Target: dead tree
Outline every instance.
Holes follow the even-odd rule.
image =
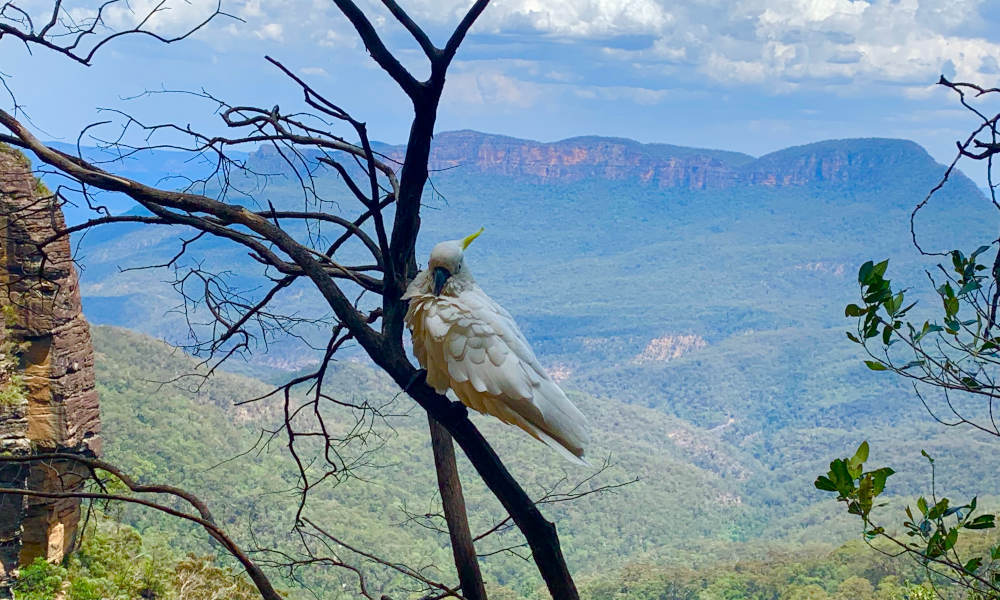
[[[116,501],[138,504],[199,525],[229,554],[237,560],[265,600],[281,600],[282,596],[274,589],[270,580],[256,563],[215,521],[207,505],[195,496],[184,490],[169,485],[148,485],[139,483],[109,463],[75,454],[51,453],[42,455],[1,457],[5,464],[28,463],[44,463],[62,460],[82,465],[98,489],[80,489],[78,476],[64,480],[65,490],[49,490],[43,491],[21,488],[0,488],[0,494],[18,495],[39,498],[70,498]],[[111,493],[106,485],[108,475],[123,485],[131,495]],[[136,494],[154,495],[156,499],[134,495]],[[179,507],[171,500],[180,502],[183,507]]]
[[[435,455],[445,507],[456,548],[472,548],[461,510],[459,491],[451,447],[453,438],[524,536],[539,571],[554,599],[578,598],[554,525],[548,522],[471,421],[464,406],[434,392],[408,358],[404,343],[404,290],[417,271],[414,249],[420,226],[421,201],[427,181],[430,146],[446,73],[467,33],[489,2],[476,0],[440,48],[394,0],[382,0],[384,7],[420,48],[431,70],[427,80],[417,79],[386,46],[369,17],[352,0],[332,0],[360,36],[370,56],[412,102],[413,117],[401,165],[373,151],[365,125],[279,61],[266,59],[301,90],[304,109],[294,111],[229,103],[204,91],[196,94],[220,114],[224,132],[212,134],[174,123],[148,124],[122,114],[123,131],[106,140],[105,147],[120,158],[155,148],[184,149],[214,163],[211,175],[190,180],[181,190],[155,187],[112,173],[114,166],[48,147],[35,136],[18,108],[0,112],[0,141],[31,152],[63,183],[53,192],[64,198],[74,197],[96,211],[94,219],[61,232],[66,235],[109,223],[130,222],[186,228],[193,233],[180,250],[178,257],[207,235],[244,247],[269,289],[253,297],[230,293],[219,275],[192,269],[178,282],[201,281],[201,297],[184,296],[200,305],[213,321],[209,336],[194,343],[192,349],[219,361],[250,346],[251,342],[288,329],[292,316],[282,315],[278,298],[287,287],[309,285],[335,316],[319,370],[282,388],[286,401],[293,385],[311,383],[316,406],[331,399],[321,392],[326,366],[347,340],[357,344],[416,403],[444,430],[435,436]],[[122,35],[151,35],[167,43],[185,38],[190,32],[172,37],[151,33],[148,23],[165,5],[165,0],[129,28],[107,34],[103,14],[119,0],[108,0],[87,19],[76,18],[56,0],[45,18],[33,18],[30,8],[7,1],[0,10],[0,38],[9,37],[31,48],[59,53],[86,66],[105,44]],[[294,209],[236,201],[234,181],[260,176],[244,162],[232,157],[232,150],[269,145],[303,189],[303,205]],[[323,169],[337,173],[359,207],[353,213],[330,200],[316,184],[316,174]],[[100,205],[100,193],[123,194],[147,211],[148,215],[112,215]],[[456,553],[464,594],[477,598],[473,581],[475,557]],[[366,261],[349,265],[340,258],[349,244],[369,255]],[[331,474],[343,468],[328,437],[325,457]],[[293,454],[296,432],[289,416],[285,432]],[[225,15],[220,6],[198,26]],[[332,241],[316,231],[340,230]],[[319,435],[327,433],[318,407]],[[138,132],[140,142],[128,142]]]

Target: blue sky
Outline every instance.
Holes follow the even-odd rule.
[[[588,134],[628,137],[642,141],[730,149],[758,155],[788,146],[829,138],[881,136],[914,139],[941,161],[951,158],[953,143],[974,124],[948,92],[933,85],[941,73],[992,86],[1000,81],[1000,3],[974,0],[693,0],[495,0],[473,30],[450,73],[438,123],[438,131],[466,128],[547,141]],[[148,89],[207,90],[233,103],[293,108],[300,105],[299,91],[262,58],[276,57],[365,122],[375,138],[392,143],[405,140],[410,108],[389,79],[372,63],[330,0],[224,0],[224,8],[245,21],[220,19],[189,40],[167,47],[147,39],[124,39],[104,49],[89,69],[37,49],[31,57],[19,44],[3,39],[3,73],[42,138],[73,141],[83,124],[113,117],[98,108],[120,108],[151,122],[174,121],[220,132],[221,125],[208,106],[191,97],[168,95],[126,100]],[[402,0],[401,4],[442,43],[471,0]],[[362,2],[383,34],[417,76],[426,72],[418,51],[377,2]],[[158,32],[177,31],[204,16],[215,3],[204,0],[169,0],[171,8],[152,21]],[[119,10],[108,21],[115,25],[129,24],[136,16]],[[153,4],[150,0],[132,0],[136,13]],[[88,3],[80,1],[73,10],[85,16]],[[40,9],[49,3],[31,0]]]

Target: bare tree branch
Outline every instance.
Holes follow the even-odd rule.
[[[131,7],[123,0],[107,0],[97,8],[96,14],[82,22],[77,22],[73,15],[62,6],[62,0],[55,0],[49,21],[40,30],[36,30],[28,12],[13,2],[6,2],[0,9],[0,40],[7,36],[17,39],[30,49],[33,44],[60,54],[88,67],[97,53],[107,44],[121,37],[134,35],[147,36],[166,44],[174,43],[186,39],[219,17],[242,20],[223,11],[220,0],[213,11],[201,21],[175,36],[168,36],[155,33],[148,28],[150,21],[158,14],[167,8],[167,0],[162,0],[156,4],[131,28],[109,33],[100,33],[106,26],[105,15],[110,8],[120,6],[130,11]],[[96,40],[88,48],[85,43],[89,40]],[[63,31],[53,31],[60,24]]]
[[[411,99],[421,94],[424,85],[415,79],[386,47],[377,33],[374,27],[364,13],[350,0],[334,0],[334,2],[355,28],[369,53],[379,66],[388,73]]]
[[[249,248],[251,258],[263,267],[267,291],[255,298],[239,295],[225,285],[220,275],[196,265],[178,283],[197,286],[214,335],[206,350],[229,355],[247,346],[247,324],[255,319],[280,319],[270,307],[282,288],[308,281],[332,312],[333,327],[318,371],[276,390],[284,400],[284,425],[271,435],[283,435],[299,469],[302,497],[318,483],[350,469],[350,462],[338,454],[337,439],[324,424],[320,404],[341,402],[323,392],[323,375],[334,353],[348,341],[355,343],[452,437],[524,535],[549,591],[556,600],[575,600],[579,597],[564,559],[554,525],[546,520],[468,417],[466,408],[435,392],[411,363],[403,344],[406,284],[416,273],[414,250],[420,223],[420,204],[428,177],[429,152],[446,71],[468,31],[489,2],[476,0],[439,52],[420,29],[393,0],[385,0],[386,7],[414,37],[432,62],[430,80],[419,83],[385,46],[367,16],[351,0],[333,0],[357,31],[375,61],[410,97],[415,112],[400,173],[373,151],[365,126],[273,58],[269,60],[298,86],[311,113],[297,113],[224,102],[204,91],[193,94],[214,104],[226,128],[237,131],[232,135],[209,135],[175,124],[147,125],[125,114],[122,134],[105,145],[123,157],[146,148],[180,148],[173,139],[179,136],[191,140],[185,150],[213,157],[222,188],[214,198],[207,195],[208,178],[179,192],[150,186],[112,173],[96,163],[45,146],[11,113],[0,111],[0,139],[31,151],[45,164],[77,183],[89,206],[92,190],[123,194],[153,214],[148,223],[181,225]],[[232,169],[250,176],[261,175],[226,156],[227,149],[267,143],[283,172],[302,187],[306,204],[301,210],[277,209],[266,200],[233,186]],[[317,170],[330,167],[344,180],[348,192],[362,205],[357,217],[329,214],[315,182]],[[373,258],[374,264],[342,264],[335,256],[347,241],[356,239]],[[297,454],[296,439],[322,439],[320,471],[311,473],[307,461]],[[360,414],[357,427],[365,429],[379,411],[355,405]],[[260,208],[254,211],[226,197],[234,189]],[[331,132],[334,124],[344,125],[359,142],[353,143]],[[331,244],[318,232],[321,225],[334,226],[339,235]],[[141,131],[145,141],[136,146],[125,142],[126,133]],[[312,385],[305,400],[292,393],[294,387]],[[391,229],[382,217],[389,205],[395,207]],[[164,145],[147,141],[161,132],[172,139]],[[365,295],[374,293],[382,305],[373,310]],[[105,213],[93,225],[115,221]],[[311,413],[311,426],[303,427],[300,420]]]
[[[0,456],[0,463],[27,463],[60,460],[72,461],[86,466],[91,472],[93,478],[103,487],[96,474],[98,470],[110,473],[133,492],[167,495],[182,499],[197,511],[197,515],[185,512],[157,502],[141,498],[103,492],[43,491],[18,488],[0,488],[0,495],[6,494],[44,498],[71,498],[113,500],[142,505],[176,517],[196,523],[224,547],[226,551],[239,561],[265,600],[281,600],[281,596],[275,591],[269,579],[254,562],[215,522],[207,506],[194,495],[182,489],[167,485],[148,485],[138,483],[116,467],[103,461],[82,456],[77,454],[52,453],[32,456]]]

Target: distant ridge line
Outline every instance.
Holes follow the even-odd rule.
[[[643,143],[625,138],[579,136],[553,142],[542,142],[468,130],[442,132],[436,135],[432,146],[430,168],[436,170],[446,170],[458,167],[482,174],[522,178],[540,183],[571,182],[592,179],[617,181],[634,180],[659,188],[702,189],[723,189],[744,186],[799,186],[817,183],[848,184],[878,177],[878,172],[906,167],[916,169],[943,169],[920,145],[907,139],[867,138],[828,140],[786,148],[757,158],[740,152],[686,147],[659,143]],[[405,146],[378,144],[378,150],[396,161],[403,158]]]

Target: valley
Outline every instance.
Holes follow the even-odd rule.
[[[891,495],[901,499],[927,490],[929,476],[921,449],[938,459],[938,486],[951,494],[995,501],[997,460],[989,439],[934,423],[905,383],[865,368],[855,346],[846,339],[843,307],[858,295],[855,273],[862,261],[892,256],[888,277],[917,284],[934,265],[911,246],[909,214],[943,171],[918,145],[900,140],[839,140],[792,148],[763,157],[602,138],[576,138],[548,144],[465,131],[438,134],[417,254],[420,261],[434,243],[487,227],[469,253],[469,264],[483,288],[514,314],[542,360],[594,424],[594,455],[611,465],[590,486],[637,482],[544,509],[559,525],[571,566],[596,581],[640,565],[699,568],[775,548],[809,548],[817,559],[857,534],[851,522],[811,486],[828,461],[870,439],[874,461],[896,468]],[[293,338],[275,339],[223,367],[241,373],[213,378],[197,393],[174,386],[150,387],[142,380],[165,381],[194,368],[194,360],[136,333],[100,326],[95,335],[109,457],[143,473],[226,500],[227,521],[278,544],[289,526],[290,469],[279,440],[264,448],[253,445],[280,409],[271,399],[237,409],[231,406],[314,364],[322,354]],[[444,539],[406,517],[434,502],[431,466],[423,416],[348,348],[327,380],[338,393],[355,400],[384,401],[393,417],[380,424],[379,449],[353,478],[318,489],[309,507],[350,539],[392,552],[394,560],[449,564]],[[182,346],[198,328],[198,306],[183,307],[171,281],[190,266],[228,272],[228,282],[251,299],[261,288],[242,251],[216,239],[196,242],[176,270],[126,270],[163,262],[176,252],[182,235],[176,228],[117,225],[95,230],[77,244],[85,311],[92,323],[131,328]],[[957,175],[915,222],[923,240],[936,249],[973,248],[992,239],[997,224],[987,200],[970,180]],[[484,417],[476,420],[530,492],[539,494],[584,477],[526,436]],[[518,597],[530,597],[540,584],[529,565],[505,550],[483,562],[490,581]],[[257,170],[276,173],[253,197],[259,205],[296,206],[296,186],[265,151],[247,157]],[[490,528],[503,513],[463,463],[474,529]],[[291,286],[282,297],[290,311],[324,318],[323,304],[307,287]],[[333,202],[348,202],[333,172],[317,176]],[[129,520],[141,529],[173,527],[131,511]],[[308,341],[328,327],[322,322],[295,332]],[[236,495],[248,473],[258,489]],[[247,515],[262,513],[270,517],[263,527]],[[398,147],[382,145],[378,149],[391,157]]]

